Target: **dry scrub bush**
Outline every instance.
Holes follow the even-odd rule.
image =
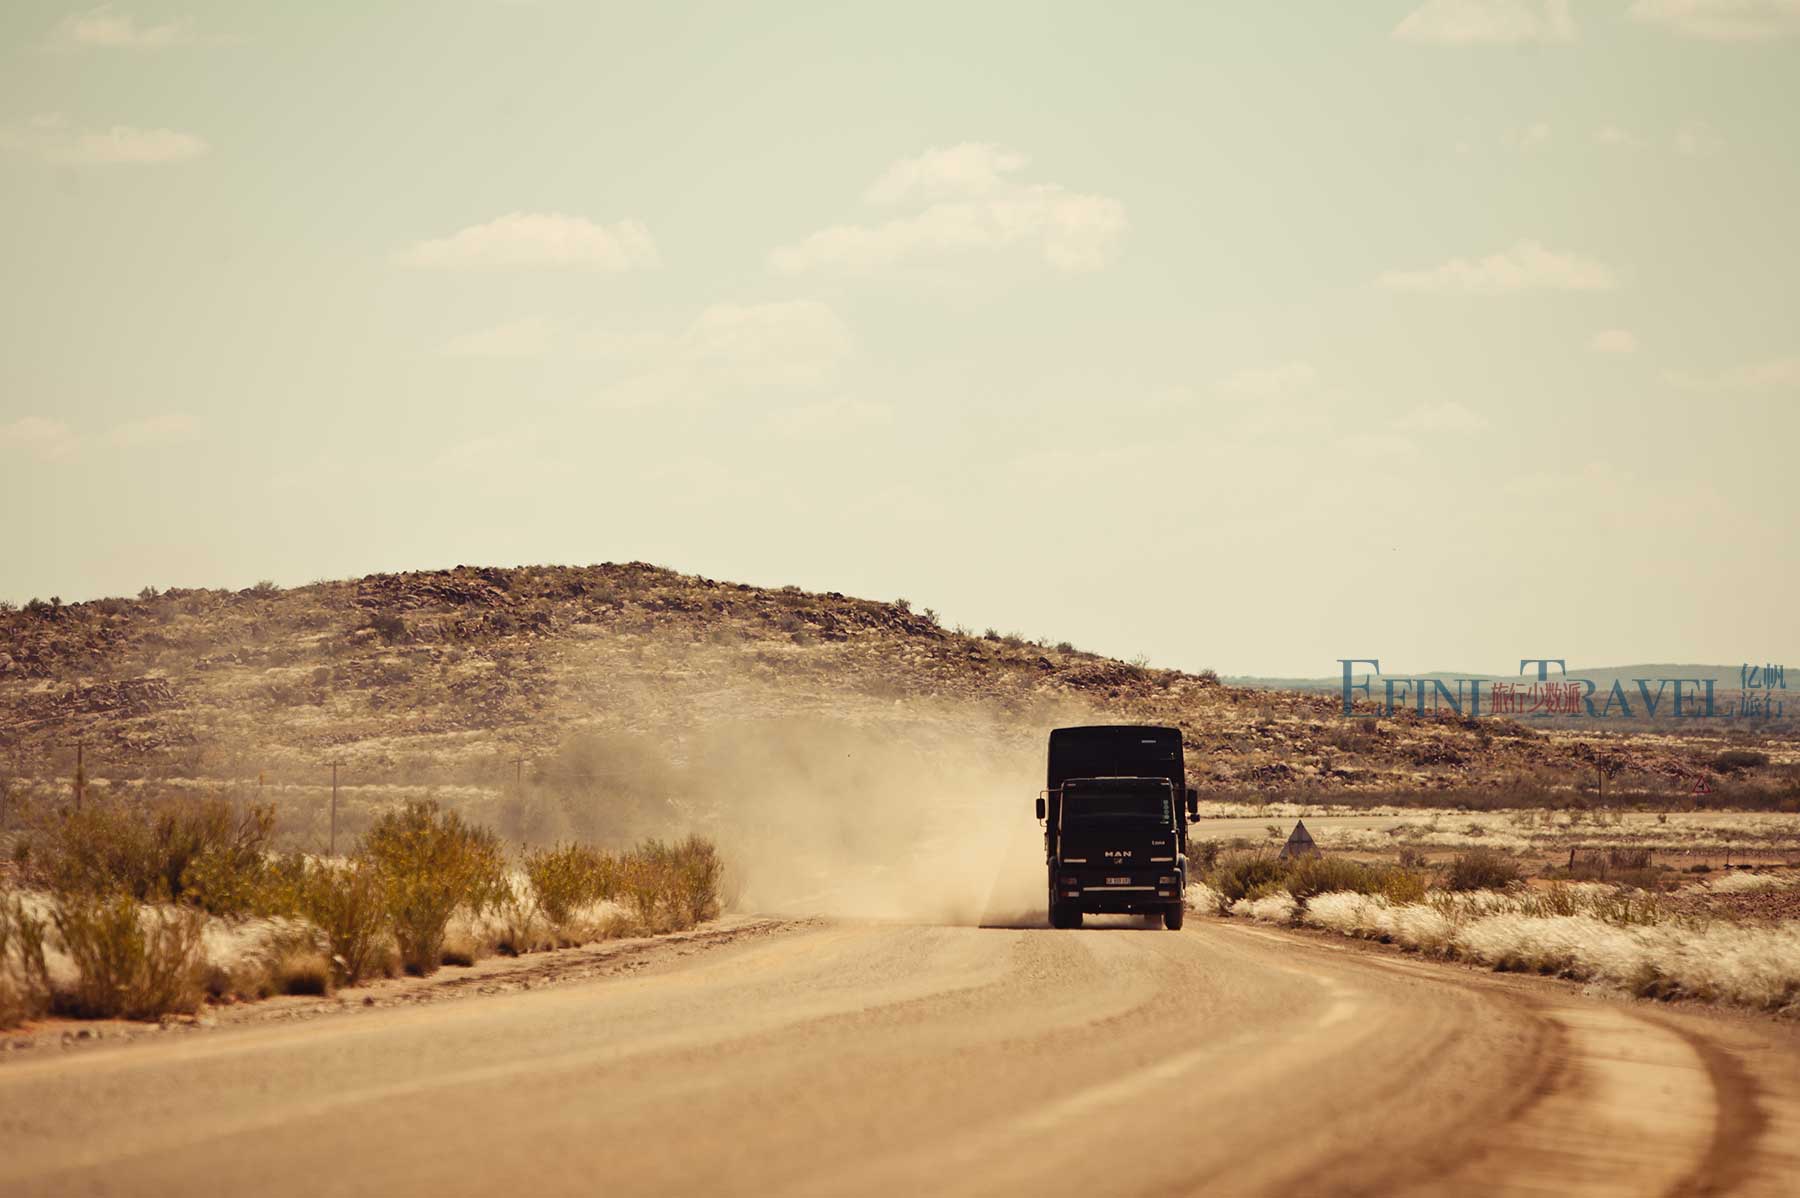
[[[385,876],[374,862],[364,859],[353,859],[346,862],[301,861],[295,909],[319,929],[325,937],[333,986],[353,986],[371,973],[385,972],[381,967],[391,955],[393,937]]]
[[[260,908],[267,880],[266,853],[274,823],[273,806],[239,808],[223,798],[178,798],[144,803],[98,802],[83,811],[56,816],[32,834],[30,855],[34,871],[54,893],[74,895],[126,895],[141,902],[182,901],[216,914],[240,914]]]
[[[52,913],[59,942],[75,966],[76,976],[72,986],[55,996],[58,1009],[77,1017],[151,1019],[170,1013],[192,1013],[203,998],[202,915],[190,909],[148,906],[125,894],[106,897],[70,894],[59,897]]]
[[[1454,860],[1445,879],[1445,886],[1452,891],[1498,890],[1520,881],[1521,872],[1514,862],[1493,849],[1476,847],[1458,855]]]
[[[588,845],[566,843],[553,848],[527,851],[523,858],[523,868],[538,909],[559,934],[566,932],[577,913],[592,903],[613,897],[619,886],[620,865],[613,858]]]
[[[49,1008],[50,992],[44,949],[46,928],[44,921],[27,909],[20,897],[0,892],[0,1029],[10,1027],[42,1014]]]
[[[506,884],[504,861],[494,834],[468,824],[457,813],[441,811],[434,801],[409,801],[402,809],[380,816],[365,837],[361,852],[380,873],[403,965],[408,972],[424,975],[434,972],[441,962],[446,926],[459,908],[482,912],[502,899]]]
[[[719,889],[722,867],[715,845],[703,838],[694,835],[673,846],[651,838],[622,857],[619,865],[620,893],[631,909],[639,932],[653,934],[686,929],[703,920],[716,917],[720,910]]]
[[[1423,899],[1426,889],[1426,875],[1416,870],[1392,865],[1373,865],[1342,857],[1310,856],[1287,860],[1268,853],[1234,854],[1223,859],[1207,880],[1209,888],[1219,893],[1221,910],[1232,910],[1238,902],[1263,900],[1280,892],[1302,902],[1315,895],[1337,891],[1381,894],[1399,903]]]
[[[1251,896],[1255,892],[1279,884],[1285,874],[1285,864],[1272,853],[1239,853],[1222,857],[1208,882],[1221,896],[1222,905],[1228,907]]]

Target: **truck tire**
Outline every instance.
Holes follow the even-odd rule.
[[[1183,926],[1185,911],[1183,903],[1177,902],[1165,908],[1163,915],[1164,927],[1169,930],[1180,930]]]
[[[1059,903],[1051,905],[1050,918],[1052,926],[1059,929],[1069,929],[1080,928],[1083,923],[1083,912],[1077,907],[1070,907]]]

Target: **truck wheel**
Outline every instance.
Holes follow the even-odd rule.
[[[1078,928],[1082,926],[1083,914],[1079,908],[1074,908],[1059,904],[1052,904],[1050,912],[1051,923],[1054,928],[1063,929]]]
[[[1169,930],[1180,930],[1183,926],[1185,911],[1183,903],[1177,902],[1165,908],[1163,915],[1164,927]]]

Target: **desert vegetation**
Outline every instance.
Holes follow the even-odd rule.
[[[1265,851],[1224,853],[1206,877],[1189,888],[1188,904],[1203,913],[1323,930],[1395,945],[1427,955],[1508,970],[1523,970],[1604,984],[1641,997],[1726,1002],[1782,1014],[1800,1014],[1800,924],[1780,909],[1767,919],[1724,904],[1732,896],[1783,895],[1800,884],[1794,873],[1729,873],[1717,880],[1675,881],[1685,875],[1654,874],[1639,862],[1633,881],[1527,880],[1520,863],[1489,847],[1479,845],[1435,866],[1415,857],[1410,864],[1373,863],[1325,856],[1282,860]]]
[[[93,803],[82,809],[25,812],[13,834],[7,884],[0,891],[0,1027],[49,1013],[85,1018],[148,1019],[194,1013],[206,1002],[257,999],[279,994],[319,995],[402,970],[421,975],[497,952],[517,953],[604,938],[680,931],[719,914],[722,863],[711,842],[695,835],[674,844],[652,839],[613,854],[576,842],[521,852],[514,862],[494,832],[428,800],[407,800],[376,818],[348,857],[328,858],[273,848],[274,811],[215,797]]]

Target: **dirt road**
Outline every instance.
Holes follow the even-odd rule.
[[[1072,932],[834,923],[733,944],[625,978],[88,1050],[0,1065],[0,1192],[7,1195],[382,1194],[1217,1194],[1464,1193],[1665,1194],[1800,1193],[1800,1045],[1790,1027],[1585,998],[1545,984],[1483,975],[1252,928],[1196,920],[1181,934],[1119,926]]]

